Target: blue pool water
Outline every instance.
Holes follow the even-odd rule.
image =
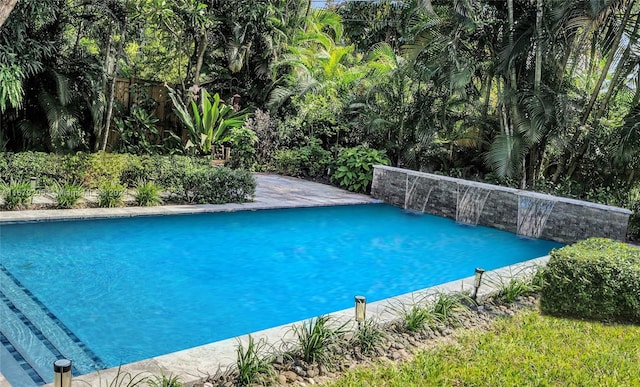
[[[115,366],[351,307],[354,295],[365,295],[369,301],[375,301],[472,275],[476,266],[489,270],[545,255],[559,244],[550,241],[522,239],[513,234],[483,227],[464,227],[448,219],[428,215],[416,216],[384,204],[167,216],[1,225],[0,261],[5,269],[108,366]]]

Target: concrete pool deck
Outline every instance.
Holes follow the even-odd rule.
[[[253,202],[241,204],[209,205],[176,205],[155,207],[88,208],[84,209],[56,210],[2,211],[0,215],[0,224],[5,223],[40,221],[183,214],[283,208],[362,204],[381,202],[366,195],[355,194],[338,188],[295,178],[264,174],[256,174],[258,184]],[[178,375],[185,386],[191,386],[219,370],[224,370],[234,365],[236,360],[236,348],[239,342],[246,344],[249,336],[245,335],[208,344],[136,362],[90,374],[74,377],[74,386],[100,385],[107,384],[122,375]],[[396,297],[367,304],[367,317],[380,322],[390,321],[398,317],[391,311],[394,305],[413,303],[425,297],[440,292],[464,291],[473,289],[473,268],[470,268],[470,277]],[[483,284],[478,293],[479,297],[492,293],[505,280],[514,276],[531,272],[532,268],[545,263],[548,258],[544,257],[485,273]],[[291,326],[301,322],[297,322],[252,333],[255,340],[264,339],[271,345],[292,341]],[[330,314],[338,320],[353,323],[353,308]],[[0,387],[10,386],[9,382],[0,374]]]
[[[265,209],[287,208],[378,203],[381,202],[366,195],[353,193],[336,187],[295,178],[268,174],[256,174],[257,185],[254,200],[248,203],[233,203],[218,205],[211,204],[177,205],[146,207],[139,207],[135,206],[112,208],[55,209],[16,211],[0,211],[0,224],[30,221],[45,221],[60,220],[141,216],[186,214]],[[37,199],[43,201],[47,199],[42,197]]]

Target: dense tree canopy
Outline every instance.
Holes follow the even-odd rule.
[[[297,153],[297,162],[316,160],[315,146],[336,156],[341,148],[364,144],[386,152],[393,165],[476,178],[623,203],[626,199],[597,197],[604,191],[637,196],[640,162],[639,0],[566,1],[562,0],[334,1],[321,10],[302,0],[219,1],[215,0],[114,0],[104,1],[47,0],[21,0],[0,30],[0,138],[5,151],[36,150],[56,151],[136,149],[141,152],[185,152],[186,131],[176,119],[159,126],[153,110],[170,99],[154,100],[140,93],[125,107],[115,94],[117,77],[171,85],[186,107],[202,87],[228,101],[237,92],[243,105],[269,112],[263,122],[251,121],[259,140],[256,146],[272,146],[275,165]],[[152,142],[153,147],[139,145],[140,141]],[[257,128],[270,128],[268,136]]]

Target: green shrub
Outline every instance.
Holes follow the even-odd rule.
[[[81,184],[85,182],[87,173],[90,165],[90,154],[81,152],[75,153],[77,154],[63,156],[61,160],[61,169],[63,175],[59,182],[63,182],[77,184]]]
[[[331,152],[323,149],[319,140],[312,138],[306,146],[296,149],[279,150],[275,152],[273,162],[276,172],[286,175],[295,177],[302,176],[315,178],[325,176],[331,161]]]
[[[628,229],[628,237],[633,240],[640,241],[640,199],[639,199],[632,203],[630,208],[633,212],[629,218]]]
[[[152,155],[154,156],[142,155],[144,156],[129,157],[127,164],[122,172],[121,181],[123,185],[131,187],[136,186],[141,181],[147,181],[154,180],[163,185],[161,181],[164,179],[170,179],[174,169],[179,168],[187,161],[190,165],[194,163],[191,158],[183,156],[168,156]],[[206,160],[201,159],[204,164]]]
[[[209,203],[213,204],[234,203],[241,203],[251,200],[255,192],[256,182],[252,174],[244,169],[234,170],[224,167],[217,168],[210,166],[189,165],[177,169],[170,179],[166,179],[168,190],[176,200],[189,203]]]
[[[56,181],[63,179],[65,173],[61,167],[61,156],[42,152],[22,152],[13,154],[6,154],[1,172],[0,179],[6,183],[13,181],[29,181],[31,177],[36,177],[39,186],[47,186],[51,185]]]
[[[272,163],[276,172],[285,175],[297,177],[303,175],[303,166],[305,162],[303,155],[299,150],[289,149],[284,150],[276,150]]]
[[[383,152],[360,145],[356,147],[342,149],[335,163],[335,171],[331,177],[332,181],[341,187],[354,192],[368,192],[373,179],[373,165],[388,165],[389,161]]]
[[[640,250],[629,245],[603,238],[592,238],[552,252],[548,265],[543,274],[544,280],[541,291],[541,307],[543,312],[555,315],[564,315],[594,319],[616,319],[640,322]]]
[[[77,204],[82,197],[83,199],[84,189],[80,185],[69,183],[64,185],[60,185],[56,183],[54,186],[55,196],[56,194],[56,200],[58,207],[63,208],[71,208]]]
[[[116,183],[106,182],[101,185],[99,189],[98,196],[98,205],[101,207],[105,207],[109,208],[121,206],[123,204],[124,188],[122,185]]]
[[[103,152],[99,152],[89,155],[88,168],[84,178],[84,185],[90,188],[100,187],[106,184],[109,185],[116,185],[121,184],[121,176],[123,172],[127,167],[129,155],[123,154],[115,154]]]
[[[135,196],[136,204],[140,206],[153,206],[161,204],[162,202],[160,195],[160,187],[152,182],[141,182],[137,185]]]
[[[15,209],[19,209],[26,205],[30,203],[35,193],[29,182],[25,183],[20,183],[12,182],[7,186],[3,187],[2,191],[4,191],[4,207],[10,210]]]
[[[258,140],[256,134],[251,130],[245,127],[241,127],[237,128],[232,128],[230,134],[231,137],[230,141],[232,145],[231,157],[227,164],[231,168],[235,169],[240,168],[251,170],[257,159],[255,146]]]

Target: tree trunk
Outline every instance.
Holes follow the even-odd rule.
[[[541,47],[542,37],[542,21],[544,9],[543,6],[543,0],[537,0],[536,25],[536,38],[535,45],[536,49],[535,56],[535,65],[534,88],[535,92],[539,92],[540,85],[541,81],[542,65],[542,51]]]
[[[111,80],[110,91],[109,99],[107,107],[106,114],[102,136],[100,150],[105,151],[108,141],[113,110],[114,101],[115,97],[115,86],[117,78],[117,75],[119,60],[123,53],[124,42],[126,35],[126,18],[122,26],[120,39],[118,43],[118,47]]]
[[[109,60],[111,49],[111,45],[112,41],[111,36],[113,28],[113,20],[109,24],[107,35],[107,45],[105,49],[103,64],[102,89],[106,97],[107,84],[108,82],[109,66]],[[104,126],[103,122],[99,126],[95,141],[94,147],[94,151],[97,151],[101,149],[101,140],[103,136]]]
[[[193,84],[199,86],[199,79],[204,59],[204,57],[208,43],[208,37],[205,31],[197,47],[197,56],[195,69],[194,74]]]
[[[18,0],[0,0],[0,27],[4,24],[7,19],[9,15],[15,7],[18,2]]]

